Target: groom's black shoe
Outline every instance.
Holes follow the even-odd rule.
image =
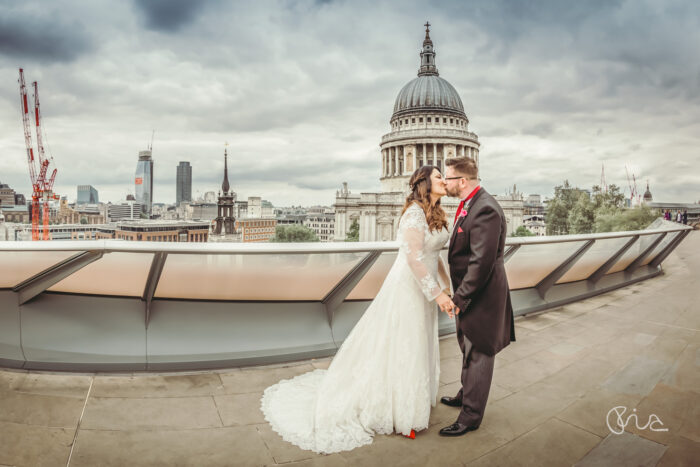
[[[460,398],[455,397],[443,396],[440,400],[440,402],[446,405],[453,407],[461,407],[462,405],[462,399]]]
[[[469,426],[461,423],[457,421],[453,424],[440,430],[438,435],[445,436],[460,436],[466,434],[467,432],[476,430],[480,427],[476,426]]]

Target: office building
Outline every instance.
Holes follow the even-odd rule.
[[[152,212],[153,194],[153,163],[151,150],[139,151],[139,158],[135,175],[135,198],[141,206],[143,212],[150,217]]]
[[[89,185],[79,185],[77,188],[77,204],[99,204],[98,192],[93,186]]]
[[[176,205],[179,206],[182,201],[188,202],[192,201],[192,168],[189,162],[185,161],[181,161],[177,167],[176,178]]]

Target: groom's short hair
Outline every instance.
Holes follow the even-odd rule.
[[[469,179],[478,179],[478,168],[474,159],[466,157],[460,157],[458,158],[447,159],[445,162],[446,166],[452,167],[455,172],[462,176]]]

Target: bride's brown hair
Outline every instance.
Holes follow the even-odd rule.
[[[431,175],[434,169],[440,170],[432,165],[424,165],[413,173],[409,181],[409,187],[411,192],[407,197],[401,214],[403,215],[410,205],[414,202],[418,203],[424,211],[430,231],[438,230],[447,227],[446,214],[442,208],[439,199],[432,205],[430,196],[432,184],[431,179]]]

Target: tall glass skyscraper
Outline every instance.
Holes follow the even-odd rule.
[[[144,213],[150,217],[152,212],[153,192],[153,163],[151,150],[139,151],[139,158],[135,175],[135,198],[141,205]]]
[[[77,204],[95,204],[99,203],[98,192],[93,186],[89,185],[79,185],[77,188]]]
[[[192,168],[189,162],[185,161],[181,161],[177,167],[176,184],[176,205],[179,205],[183,201],[191,202],[192,198]]]

